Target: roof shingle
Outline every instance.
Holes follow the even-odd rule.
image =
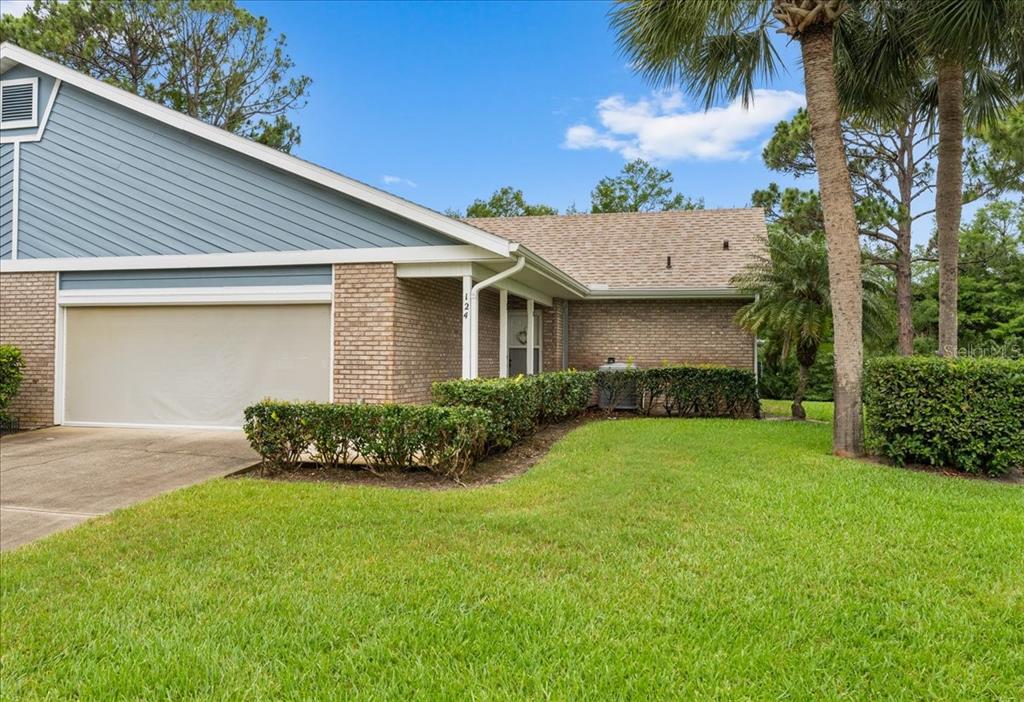
[[[645,213],[620,213],[490,218],[467,218],[466,223],[524,245],[581,282],[592,287],[705,289],[728,288],[734,275],[764,249],[766,225],[761,207]]]

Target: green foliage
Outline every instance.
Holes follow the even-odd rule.
[[[996,201],[978,210],[969,224],[961,229],[958,310],[960,345],[966,354],[1024,355],[1024,202]],[[938,274],[935,259],[937,246],[934,237],[927,247],[919,249],[917,253],[919,260],[915,277],[915,327],[919,336],[918,342],[921,352],[933,352],[937,347],[938,307]]]
[[[300,142],[299,131],[287,114],[302,107],[311,81],[307,76],[290,76],[295,64],[286,52],[285,36],[272,38],[268,21],[237,6],[233,0],[39,0],[21,17],[4,16],[0,25],[4,38],[72,68],[209,123],[287,152]]]
[[[771,350],[762,347],[761,352],[759,391],[762,398],[767,398],[792,401],[797,388],[799,363],[791,356],[783,358]],[[814,362],[810,367],[803,396],[807,401],[832,401],[833,396],[834,357],[831,351],[819,350]]]
[[[692,200],[680,193],[673,194],[672,187],[673,177],[670,171],[658,168],[639,158],[626,164],[618,176],[602,178],[591,192],[591,213],[630,212],[642,212],[704,209],[703,200]]]
[[[482,454],[488,421],[486,413],[476,408],[386,404],[376,405],[341,405],[310,403],[295,403],[266,400],[246,408],[244,429],[252,447],[260,454],[265,467],[275,470],[286,470],[295,467],[307,456],[325,470],[362,461],[371,471],[402,470],[419,465],[458,481]]]
[[[488,200],[475,199],[467,209],[465,217],[503,217],[549,215],[559,214],[557,209],[545,204],[528,204],[522,191],[511,186],[505,186],[494,192]],[[458,216],[457,212],[452,211],[449,213]]]
[[[530,376],[517,376],[513,378],[455,380],[438,382],[433,385],[434,402],[443,406],[470,406],[486,410],[488,419],[487,438],[487,450],[505,450],[532,433],[541,424],[560,421],[579,415],[590,403],[594,380],[594,373],[569,370]]]
[[[7,411],[11,402],[18,392],[23,378],[24,361],[20,349],[12,345],[0,345],[0,420],[8,420]]]
[[[623,370],[598,372],[596,376],[597,388],[608,401],[610,413],[625,393],[636,392],[642,412],[650,416],[655,407],[663,407],[667,416],[751,418],[759,416],[759,403],[756,380],[751,372],[727,367],[671,365],[646,369],[628,368]]]
[[[888,358],[873,359],[867,363],[865,401],[869,446],[896,463],[922,463],[939,466],[951,466],[967,472],[1001,475],[1024,464],[1024,360],[916,357]]]

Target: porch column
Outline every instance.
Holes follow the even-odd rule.
[[[526,356],[526,375],[531,375],[535,374],[534,361],[535,333],[534,314],[534,300],[528,298],[526,304],[527,329]]]
[[[499,289],[499,377],[507,377],[509,364],[508,359],[508,341],[507,337],[508,325],[508,313],[507,309],[508,299],[508,291],[505,289]]]
[[[462,323],[462,378],[472,378],[472,334],[471,303],[472,277],[467,275],[462,277],[462,303],[461,307]]]

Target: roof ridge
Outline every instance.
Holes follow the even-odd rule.
[[[759,206],[749,206],[745,207],[733,207],[711,208],[688,210],[676,210],[637,212],[574,213],[568,214],[520,215],[493,217],[462,217],[462,221],[485,221],[489,220],[508,221],[534,221],[542,219],[573,219],[627,217],[652,217],[677,215],[686,216],[730,212],[763,212],[763,208]]]

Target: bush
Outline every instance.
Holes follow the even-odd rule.
[[[246,408],[244,429],[251,445],[261,456],[265,467],[276,470],[295,469],[306,456],[323,469],[330,469],[362,460],[370,471],[401,470],[418,465],[457,480],[482,455],[489,418],[484,411],[474,408],[384,404],[380,405],[346,405],[282,402],[266,400]]]
[[[489,417],[487,450],[505,450],[535,431],[540,424],[561,421],[581,414],[590,403],[593,390],[594,373],[571,370],[510,378],[455,380],[438,382],[433,385],[433,397],[436,404],[444,406],[469,406],[486,410]]]
[[[7,412],[11,402],[18,392],[23,378],[24,361],[21,352],[17,347],[10,345],[0,345],[0,421],[9,419]]]
[[[1024,360],[904,357],[871,359],[866,365],[865,402],[868,446],[898,464],[915,463],[953,467],[966,472],[1000,475],[1024,464]]]
[[[676,365],[642,369],[627,369],[622,371],[598,373],[597,384],[613,401],[623,393],[634,387],[643,412],[649,416],[656,406],[662,406],[668,416],[749,418],[759,416],[759,404],[756,381],[752,372],[725,367]]]

